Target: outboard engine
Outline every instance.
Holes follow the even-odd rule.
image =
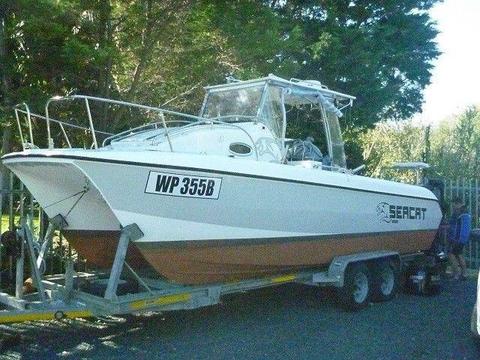
[[[443,193],[444,195],[444,184],[442,180],[440,179],[424,177],[424,186],[428,189],[433,192],[438,199],[440,204],[444,203]]]

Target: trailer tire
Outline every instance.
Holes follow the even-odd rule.
[[[385,302],[394,298],[398,291],[400,280],[400,270],[398,265],[395,261],[388,259],[383,259],[375,262],[371,265],[372,285],[371,298],[373,302]]]
[[[345,272],[344,279],[344,287],[338,288],[337,293],[338,298],[342,306],[349,311],[357,311],[367,307],[370,301],[371,285],[371,276],[368,267],[363,263],[353,263],[348,266]]]
[[[54,313],[54,318],[57,320],[61,320],[65,318],[66,316],[64,312],[59,310]]]

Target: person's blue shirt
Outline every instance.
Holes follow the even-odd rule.
[[[467,244],[469,240],[471,229],[471,215],[465,212],[460,214],[453,214],[449,222],[449,241],[452,243]]]

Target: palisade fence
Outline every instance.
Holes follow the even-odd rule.
[[[444,185],[443,194],[445,205],[447,205],[444,221],[448,223],[448,218],[452,211],[452,200],[456,198],[462,199],[472,217],[472,228],[477,229],[480,227],[480,189],[479,187],[480,183],[479,179],[473,179],[460,178],[453,180],[443,180]],[[479,269],[480,265],[480,238],[476,236],[471,236],[470,241],[465,250],[465,257],[468,267],[474,269]],[[447,227],[443,225],[442,234],[445,242]]]
[[[0,235],[9,230],[14,231],[22,225],[23,220],[32,230],[36,238],[43,239],[48,226],[48,220],[46,215],[32,196],[25,187],[12,172],[7,170],[4,174],[4,181],[7,180],[9,184],[4,189],[0,189],[0,202],[1,208]],[[75,253],[59,231],[53,239],[52,244],[45,255],[45,265],[42,271],[46,274],[56,274],[65,270],[65,260],[69,257],[77,258]],[[8,254],[4,243],[0,245],[0,288],[2,288],[15,278],[15,260],[12,256]],[[41,249],[34,249],[38,251]]]

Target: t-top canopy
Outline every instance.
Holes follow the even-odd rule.
[[[342,116],[341,109],[336,108],[335,104],[341,105],[341,108],[351,105],[356,98],[350,95],[334,91],[327,88],[319,82],[314,80],[303,80],[295,79],[287,80],[271,74],[266,77],[244,81],[236,81],[225,84],[210,86],[205,87],[205,90],[210,93],[235,90],[245,88],[260,86],[267,84],[285,89],[285,94],[284,103],[292,106],[319,103],[324,105],[327,111],[331,111],[338,116]]]

